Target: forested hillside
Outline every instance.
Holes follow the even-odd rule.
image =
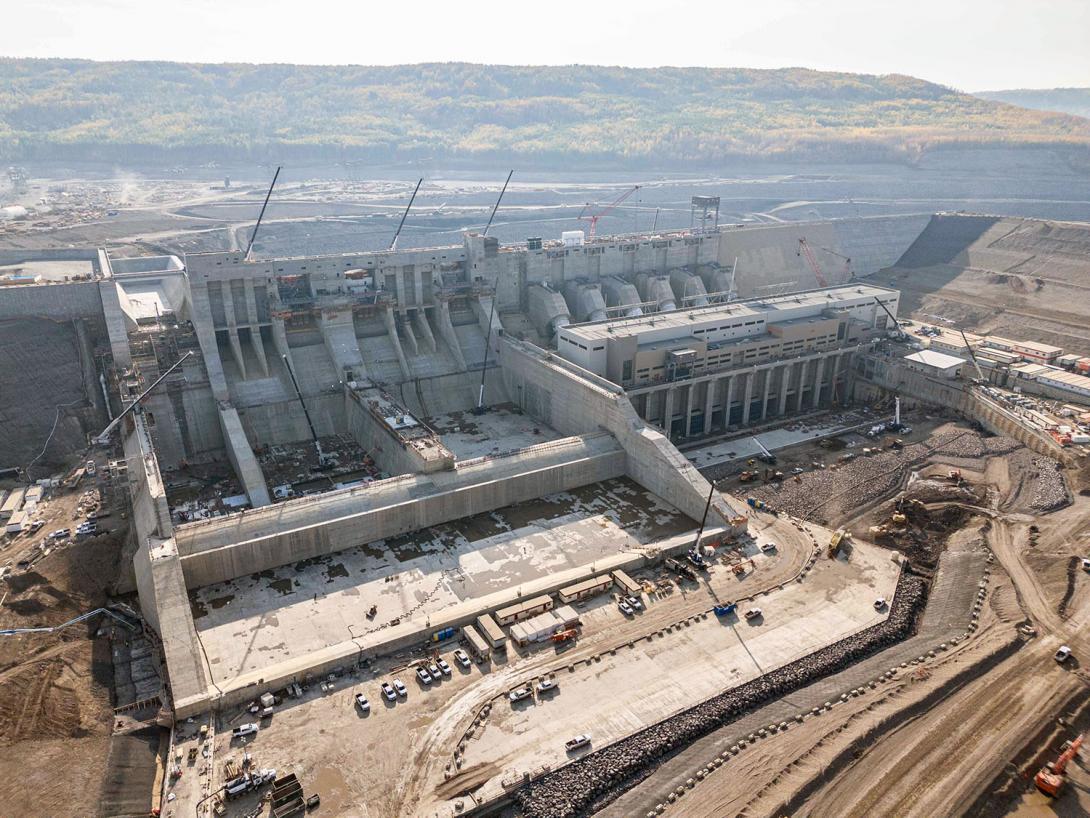
[[[457,163],[515,158],[546,164],[587,165],[601,163],[653,166],[707,166],[728,158],[761,156],[840,161],[916,158],[920,152],[944,145],[1090,145],[1090,121],[989,101],[907,76],[867,76],[796,69],[766,70],[682,68],[632,69],[587,66],[516,67],[463,64],[428,64],[390,67],[209,64],[0,59],[0,160],[71,159],[168,162],[219,159],[289,159],[399,161],[429,157]]]

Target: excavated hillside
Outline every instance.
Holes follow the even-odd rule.
[[[1090,224],[955,214],[934,215],[925,229],[894,266],[875,274],[870,280],[902,290],[900,313],[930,323],[944,317],[976,331],[1058,345],[1070,352],[1090,356],[1090,324],[1086,321],[1085,306],[1090,295]]]

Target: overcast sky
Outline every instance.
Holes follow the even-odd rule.
[[[201,62],[285,62],[319,64],[387,64],[440,61],[522,64],[696,65],[770,68],[792,66],[870,73],[905,73],[966,90],[1024,87],[1090,86],[1090,0],[689,0],[578,0],[486,2],[482,0],[399,0],[67,0],[1,0],[0,55],[26,57],[81,57],[99,60],[150,59]]]

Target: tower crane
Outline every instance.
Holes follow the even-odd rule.
[[[596,234],[596,227],[599,220],[617,207],[640,189],[640,185],[635,185],[596,213],[587,215],[587,211],[591,206],[591,202],[586,204],[577,219],[580,221],[588,221],[590,224],[589,233],[589,237],[593,238]]]
[[[1083,742],[1083,736],[1081,733],[1064,749],[1055,762],[1049,763],[1038,772],[1035,777],[1035,783],[1039,790],[1051,797],[1057,797],[1060,793],[1065,782],[1066,768],[1070,761],[1076,757]]]

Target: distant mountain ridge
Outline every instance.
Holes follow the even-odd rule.
[[[430,158],[453,162],[477,162],[511,158],[546,165],[708,166],[732,158],[785,158],[821,161],[912,161],[928,150],[949,146],[1090,146],[1090,122],[1067,115],[1034,111],[984,99],[911,77],[844,74],[794,68],[771,70],[684,68],[635,69],[597,66],[521,67],[449,63],[382,67],[213,64],[0,59],[0,161],[45,159],[159,162],[226,160],[298,160],[385,162]]]
[[[1090,88],[1054,88],[1052,89],[1015,89],[977,92],[975,95],[984,99],[1008,103],[1031,109],[1064,113],[1086,118],[1090,118]]]

